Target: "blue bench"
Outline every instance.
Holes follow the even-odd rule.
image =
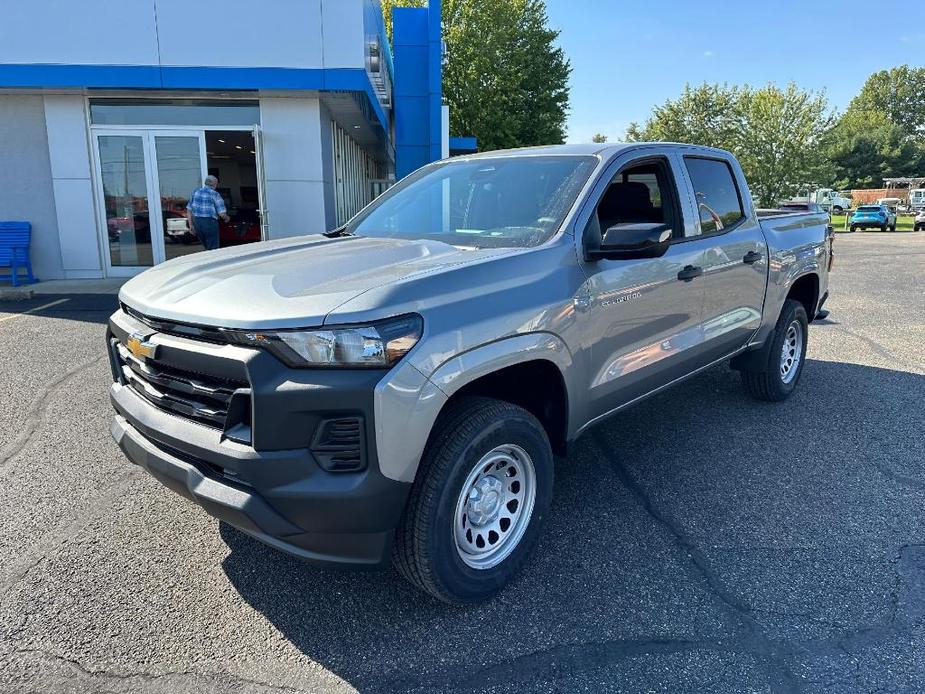
[[[25,279],[27,283],[34,283],[38,281],[33,274],[29,253],[29,249],[31,238],[31,226],[30,222],[12,221],[0,222],[0,268],[9,267],[11,271],[9,275],[0,275],[0,280],[10,279],[14,287],[20,285],[20,280]],[[22,279],[18,271],[24,270],[25,274]]]

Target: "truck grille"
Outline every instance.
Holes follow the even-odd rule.
[[[113,340],[122,377],[126,385],[131,388],[140,396],[160,409],[224,430],[231,425],[243,424],[249,429],[249,406],[236,408],[247,421],[228,423],[228,413],[237,390],[248,385],[196,373],[189,372],[162,364],[138,359],[122,343]]]

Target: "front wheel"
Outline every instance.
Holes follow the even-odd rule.
[[[852,224],[851,226],[850,224],[850,231],[852,232],[856,232],[857,230],[857,226]]]
[[[882,232],[886,232],[888,229],[888,225],[885,224],[880,226],[880,231]]]
[[[788,299],[784,304],[772,337],[767,361],[759,371],[742,371],[742,381],[747,392],[754,398],[767,401],[776,402],[786,399],[794,390],[802,372],[807,347],[808,321],[805,309],[800,302]]]
[[[523,566],[536,542],[551,501],[553,477],[553,455],[545,430],[534,416],[519,406],[491,398],[467,397],[449,405],[434,427],[396,536],[393,562],[408,581],[444,602],[457,604],[479,602],[499,592]]]
[[[890,230],[891,232],[895,232],[896,230],[896,225],[894,222],[891,226],[890,224]]]
[[[837,215],[841,215],[844,211],[842,207],[838,206],[834,206],[833,209],[833,213]]]

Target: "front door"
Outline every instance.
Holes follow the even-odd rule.
[[[190,231],[184,214],[190,192],[201,185],[206,173],[206,157],[203,131],[199,130],[133,130],[121,129],[95,129],[93,138],[94,152],[97,164],[97,186],[107,272],[108,276],[129,276],[163,261],[204,248]]]
[[[607,227],[620,222],[658,222],[668,224],[672,229],[674,240],[666,253],[660,258],[629,260],[597,260],[585,264],[590,294],[591,355],[590,382],[590,418],[600,416],[685,374],[691,363],[701,357],[703,337],[701,324],[703,285],[696,273],[702,268],[705,246],[699,238],[687,238],[675,175],[666,157],[648,157],[627,162],[610,178],[584,231],[586,242],[594,242]]]

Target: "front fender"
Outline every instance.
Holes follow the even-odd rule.
[[[444,363],[430,376],[430,380],[449,397],[466,385],[481,377],[510,366],[534,360],[543,359],[550,361],[556,365],[564,376],[569,373],[572,362],[571,354],[563,341],[556,335],[546,332],[539,332],[512,336],[488,343],[460,354]],[[569,390],[569,382],[565,377],[566,389]]]
[[[519,335],[505,338],[471,349],[444,362],[427,378],[410,364],[403,364],[377,386],[374,400],[377,449],[381,471],[386,477],[406,482],[414,480],[428,439],[441,410],[449,398],[461,388],[481,377],[515,364],[544,359],[556,365],[564,376],[570,373],[572,357],[564,342],[554,334],[541,332]],[[566,378],[566,392],[572,391]]]

